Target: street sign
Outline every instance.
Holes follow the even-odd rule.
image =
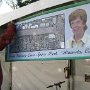
[[[90,1],[86,2],[82,2],[62,7],[58,6],[57,8],[49,8],[49,10],[41,11],[42,12],[33,13],[33,15],[27,16],[16,22],[16,34],[17,36],[14,42],[10,44],[7,48],[6,60],[9,61],[14,61],[21,60],[19,61],[26,60],[53,60],[78,59],[85,59],[90,58],[90,23],[89,16],[90,18],[90,13],[88,12],[90,8]],[[78,39],[79,37],[79,41]]]

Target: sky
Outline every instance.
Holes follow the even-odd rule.
[[[4,0],[3,0],[1,4],[0,2],[0,15],[4,14],[8,12],[13,11],[13,10],[10,6],[6,4]]]
[[[0,4],[0,15],[4,14],[13,10],[14,9],[9,8],[11,7],[9,6],[5,3],[5,1],[10,3],[10,1],[12,1],[16,3],[17,0],[1,0],[0,1],[2,1],[2,4]],[[65,1],[67,0],[62,0]],[[26,0],[22,0],[24,1]],[[58,0],[56,0],[56,1],[57,1]]]

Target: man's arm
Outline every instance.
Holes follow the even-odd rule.
[[[10,22],[9,24],[8,22],[7,29],[4,33],[0,35],[0,51],[4,49],[8,44],[10,44],[13,39],[14,39],[15,35],[15,30],[16,28],[14,23],[12,22]]]

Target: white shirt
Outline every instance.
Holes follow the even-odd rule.
[[[80,47],[85,47],[90,46],[90,36],[88,34],[84,33],[84,35],[82,39],[81,38],[80,42],[76,43],[73,37],[72,37],[68,40],[66,44],[66,48],[72,48],[77,47],[75,48]]]
[[[1,64],[3,75],[3,82],[1,88],[1,90],[10,90],[11,84],[11,75],[10,66],[10,62],[5,62],[5,49],[1,51],[0,52],[0,58]]]

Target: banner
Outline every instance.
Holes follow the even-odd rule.
[[[69,5],[70,6],[60,7],[56,8],[38,12],[32,15],[29,15],[24,18],[23,18],[16,23],[16,35],[17,35],[14,42],[11,43],[7,48],[6,60],[8,61],[27,60],[51,60],[74,59],[83,59],[90,58],[90,21],[89,16],[90,18],[90,13],[88,12],[90,8],[90,4],[89,2],[85,3],[87,2],[82,3],[81,1],[81,3]]]

